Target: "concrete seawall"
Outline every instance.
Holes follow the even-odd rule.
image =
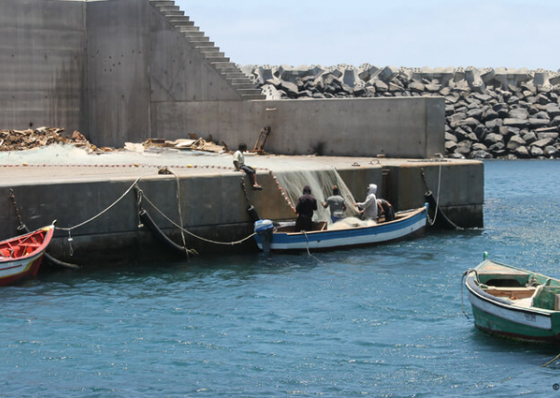
[[[139,226],[137,194],[132,187],[136,181],[145,198],[141,204],[150,214],[162,230],[177,243],[181,242],[180,231],[156,211],[148,200],[172,220],[179,224],[178,198],[185,228],[203,239],[186,234],[187,247],[197,249],[202,256],[241,250],[257,251],[252,238],[239,245],[219,245],[208,241],[236,242],[252,234],[254,226],[246,210],[248,204],[240,183],[241,174],[231,169],[231,155],[207,157],[186,156],[181,160],[166,161],[165,156],[155,160],[156,164],[117,164],[109,155],[94,165],[22,165],[17,163],[0,165],[6,176],[0,183],[0,202],[6,211],[0,213],[0,238],[14,237],[19,222],[9,196],[13,189],[22,221],[31,229],[49,224],[56,219],[58,228],[49,252],[60,259],[81,264],[125,263],[168,257],[171,253],[154,239],[154,234]],[[295,170],[324,170],[335,167],[357,200],[363,200],[364,187],[371,182],[379,184],[379,196],[387,198],[400,210],[422,206],[427,187],[434,192],[441,186],[440,205],[455,223],[464,227],[481,227],[483,223],[483,164],[475,161],[445,160],[441,161],[394,159],[268,156],[250,156],[247,161],[258,168],[258,177],[264,191],[247,191],[247,197],[262,218],[285,220],[294,219],[293,210],[284,198],[271,172],[280,167],[285,171],[288,164]],[[175,174],[157,174],[161,166],[166,166]],[[131,191],[114,204],[127,190]],[[315,193],[319,199],[325,193]],[[105,213],[96,216],[113,204]]]

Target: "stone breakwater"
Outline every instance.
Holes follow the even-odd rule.
[[[332,67],[245,66],[241,68],[270,99],[318,99],[341,98],[443,96],[446,101],[445,148],[447,157],[478,159],[503,158],[511,159],[530,158],[560,158],[560,73],[540,69],[532,71],[526,69],[488,68],[397,68],[389,66],[382,68],[366,64],[359,67],[340,65]]]

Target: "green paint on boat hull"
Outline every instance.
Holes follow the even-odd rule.
[[[560,336],[558,336],[560,329],[558,329],[556,333],[551,330],[540,329],[509,321],[484,312],[473,306],[472,309],[475,321],[475,325],[480,329],[490,334],[496,335],[507,338],[517,340],[535,342],[543,342],[560,344]]]

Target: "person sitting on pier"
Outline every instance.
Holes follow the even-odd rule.
[[[395,212],[393,207],[387,200],[383,199],[377,199],[378,211],[378,213],[379,217],[384,216],[385,218],[385,222],[393,221],[395,218]]]
[[[245,172],[248,175],[252,182],[252,188],[255,190],[262,190],[262,188],[257,182],[257,178],[255,169],[250,166],[246,165],[245,162],[243,152],[247,151],[247,145],[244,143],[240,143],[238,147],[238,151],[235,152],[233,156],[233,162],[236,170]]]
[[[317,208],[317,201],[315,197],[311,194],[311,188],[307,184],[303,189],[303,195],[299,197],[298,202],[296,206],[296,210],[297,216],[295,227],[295,232],[306,231],[312,231],[312,221],[313,213]]]
[[[362,218],[365,220],[377,221],[378,211],[377,201],[376,197],[377,185],[372,183],[367,188],[367,196],[365,201],[355,204],[362,212]]]
[[[331,218],[332,224],[344,218],[344,212],[346,209],[344,198],[343,198],[337,185],[333,185],[333,194],[327,198],[325,202],[322,203],[322,206],[325,208],[329,207],[331,214]]]

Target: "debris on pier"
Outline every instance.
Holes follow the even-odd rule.
[[[149,150],[155,148],[163,148],[181,150],[198,151],[218,153],[229,152],[228,147],[227,150],[224,146],[214,143],[211,136],[206,141],[202,138],[181,139],[173,140],[168,140],[153,138],[147,140],[142,143],[141,146],[139,144],[127,143],[125,145],[125,149],[133,151],[140,151]]]
[[[0,151],[19,151],[32,149],[54,144],[70,144],[84,149],[89,152],[96,153],[113,151],[113,148],[99,148],[91,143],[79,132],[75,131],[69,136],[65,134],[65,130],[61,128],[54,128],[40,127],[36,129],[16,130],[0,130]]]

